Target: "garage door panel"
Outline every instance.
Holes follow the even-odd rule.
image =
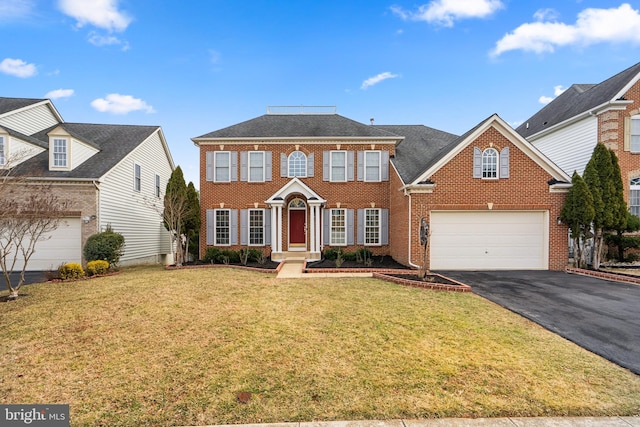
[[[432,269],[548,269],[548,258],[546,248],[548,246],[547,213],[543,211],[431,211],[431,231],[430,256]]]
[[[29,260],[27,266],[27,270],[32,271],[45,271],[58,268],[60,264],[70,262],[80,263],[82,254],[81,243],[81,220],[78,218],[65,218],[54,231],[43,236],[36,244],[35,251]],[[19,256],[13,271],[18,271],[22,269],[23,261]]]

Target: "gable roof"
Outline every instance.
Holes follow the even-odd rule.
[[[516,129],[519,134],[526,138],[530,137],[579,115],[590,112],[598,107],[617,101],[623,101],[622,97],[632,84],[636,82],[640,76],[640,62],[598,84],[574,84],[560,95],[532,116]]]
[[[391,141],[397,141],[403,138],[378,128],[378,126],[366,125],[336,114],[266,114],[256,118],[196,137],[191,139],[197,144],[209,141],[225,140],[258,139],[300,139],[305,138],[314,139],[321,138],[344,139],[387,139]]]
[[[0,117],[16,111],[40,104],[48,104],[48,105],[52,112],[59,122],[64,122],[61,116],[55,107],[49,99],[18,98],[0,97]]]
[[[20,164],[16,169],[16,175],[35,177],[66,179],[99,179],[137,147],[150,137],[154,132],[160,132],[161,139],[170,162],[174,166],[165,142],[160,126],[122,125],[67,123],[63,123],[44,130],[32,136],[45,143],[47,148],[49,147],[49,139],[47,133],[58,127],[62,128],[75,138],[96,148],[100,151],[72,170],[66,171],[49,171],[49,151],[47,150]]]
[[[416,176],[409,180],[402,180],[408,185],[415,185],[423,183],[429,179],[434,173],[445,165],[459,153],[479,137],[483,132],[492,127],[496,129],[548,173],[557,182],[570,182],[570,178],[565,172],[552,162],[530,143],[521,136],[515,131],[502,119],[496,114],[493,115],[481,122],[464,134],[445,145],[431,157],[424,159],[423,170]]]
[[[446,148],[459,136],[422,125],[374,125],[376,127],[392,133],[398,135],[404,136],[404,140],[397,145],[395,153],[395,157],[391,159],[403,182],[411,182],[433,161],[448,151]]]

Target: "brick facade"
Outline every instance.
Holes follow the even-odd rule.
[[[394,144],[380,144],[348,142],[335,143],[297,144],[293,143],[267,144],[200,144],[200,201],[202,224],[200,247],[202,257],[206,249],[206,210],[219,208],[230,209],[269,208],[265,201],[293,179],[280,176],[281,152],[288,156],[294,151],[301,151],[307,156],[314,153],[314,177],[299,178],[306,185],[327,201],[324,208],[364,209],[373,207],[385,209],[389,207],[389,182],[364,182],[355,180],[346,182],[331,182],[323,180],[322,160],[324,151],[341,150],[358,152],[368,150],[386,150],[391,157],[395,151]],[[247,182],[239,181],[224,183],[206,181],[206,153],[212,151],[268,151],[272,152],[272,180],[267,182]],[[283,216],[282,237],[286,252],[288,239],[288,216],[285,209]],[[371,251],[377,255],[389,255],[389,246],[370,246]],[[345,251],[355,251],[363,246],[353,245],[351,246],[339,246]],[[285,207],[296,195],[292,194],[285,202]],[[228,247],[234,250],[241,249],[240,245]],[[270,248],[266,245],[264,249],[266,254],[270,253]],[[309,207],[307,207],[307,215],[309,218]]]
[[[398,191],[390,197],[394,217],[392,234],[396,238],[392,245],[394,259],[406,264],[422,265],[423,251],[419,239],[420,218],[424,216],[430,222],[430,213],[434,210],[487,211],[513,211],[536,210],[549,212],[549,268],[553,270],[562,270],[567,266],[568,250],[568,227],[557,222],[567,193],[551,192],[548,182],[553,178],[544,169],[494,128],[489,128],[439,170],[432,175],[430,179],[435,185],[432,193],[414,193],[409,197]],[[510,177],[493,180],[473,178],[473,150],[475,146],[483,150],[491,146],[499,151],[508,146],[510,150]],[[399,179],[395,178],[392,183],[398,189]],[[411,260],[409,260],[407,249],[410,243]],[[411,225],[407,222],[411,209]],[[411,242],[408,241],[409,231],[411,226]]]

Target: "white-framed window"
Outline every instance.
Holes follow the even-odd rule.
[[[55,138],[53,141],[53,167],[66,168],[68,165],[68,152],[67,139],[61,138]]]
[[[156,173],[155,178],[155,196],[160,198],[161,192],[160,175]]]
[[[249,171],[248,182],[265,182],[265,156],[264,152],[252,151],[248,153],[248,165]]]
[[[264,218],[264,209],[249,209],[248,215],[249,225],[248,223],[249,231],[249,246],[263,246],[264,244],[265,223]]]
[[[630,213],[640,217],[640,177],[630,179],[630,195],[629,199]]]
[[[134,190],[138,192],[142,191],[141,190],[141,165],[137,163],[134,163]]]
[[[227,151],[215,151],[214,154],[214,182],[230,182],[231,173],[231,153]]]
[[[330,209],[330,246],[347,246],[347,226],[346,209],[341,209]]]
[[[640,115],[636,115],[631,117],[630,141],[630,151],[634,153],[640,153]]]
[[[365,245],[380,245],[381,241],[380,237],[381,231],[380,209],[370,208],[365,210],[365,225],[364,232],[365,242],[364,240]]]
[[[365,151],[364,157],[364,161],[365,181],[373,182],[377,182],[381,181],[381,151]]]
[[[214,243],[215,245],[226,246],[230,245],[230,209],[214,209],[214,234],[215,238]]]
[[[292,178],[295,177],[307,177],[307,156],[303,152],[299,151],[293,151],[288,157],[288,177]]]
[[[497,150],[493,148],[488,148],[483,151],[482,156],[482,179],[498,179],[498,163],[499,155]]]
[[[347,151],[330,151],[330,181],[335,182],[347,182]]]
[[[4,136],[0,136],[0,166],[5,166],[7,161],[6,158],[6,149],[5,138]]]

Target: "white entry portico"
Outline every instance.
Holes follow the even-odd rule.
[[[322,209],[326,201],[298,178],[293,178],[264,202],[271,208],[271,259],[276,260],[283,260],[287,253],[293,250],[299,250],[304,251],[308,260],[321,260],[321,235],[322,229],[321,225]],[[303,247],[290,245],[291,240],[290,231],[285,234],[290,237],[284,242],[285,228],[285,220],[290,221],[289,210],[289,202],[294,197],[307,204],[306,213],[306,220],[303,225],[305,238]],[[303,205],[297,203],[296,209]]]

